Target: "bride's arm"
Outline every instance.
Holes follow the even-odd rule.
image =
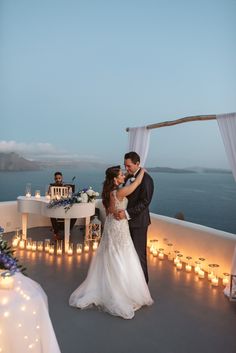
[[[143,169],[142,167],[141,170],[134,182],[129,185],[125,186],[117,191],[117,197],[120,199],[124,198],[124,197],[129,195],[141,184],[145,171],[144,167]]]

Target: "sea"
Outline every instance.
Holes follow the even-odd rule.
[[[168,173],[150,173],[154,181],[155,190],[150,207],[151,212],[170,217],[175,217],[177,213],[182,212],[186,221],[195,223],[236,234],[236,183],[233,178],[232,174],[218,173],[188,173],[184,174]],[[49,169],[39,170],[41,171],[7,172],[0,172],[0,201],[11,201],[16,200],[19,195],[24,195],[27,182],[31,184],[32,194],[36,190],[40,190],[43,196],[49,185],[53,180],[54,169]],[[71,183],[73,177],[75,177],[74,183],[77,191],[90,186],[96,191],[101,192],[104,179],[104,170],[81,170],[70,168],[62,170],[65,182]]]

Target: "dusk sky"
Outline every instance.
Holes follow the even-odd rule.
[[[0,141],[0,152],[14,151],[29,158],[68,157],[103,161],[115,164],[121,163],[129,145],[126,127],[136,127],[193,115],[236,112],[236,0],[180,0],[176,1],[144,0],[95,1],[59,0],[0,0],[0,114],[1,118]],[[229,168],[218,126],[216,121],[190,123],[153,130],[151,134],[147,166],[189,167],[194,166]]]

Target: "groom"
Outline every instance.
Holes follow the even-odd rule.
[[[147,237],[147,232],[149,224],[150,224],[149,205],[151,201],[154,189],[154,185],[153,180],[150,175],[145,172],[143,179],[141,183],[133,193],[128,196],[128,203],[126,211],[119,211],[117,217],[120,219],[127,218],[129,222],[129,226],[132,239],[137,253],[139,257],[146,281],[148,283],[147,257],[146,253]],[[130,152],[125,154],[124,159],[124,164],[127,171],[129,173],[126,181],[126,185],[130,184],[139,173],[140,169],[140,156],[135,152]]]

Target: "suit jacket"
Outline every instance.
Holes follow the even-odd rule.
[[[145,173],[141,183],[136,189],[133,193],[127,196],[128,200],[127,211],[131,219],[129,221],[129,226],[132,228],[146,227],[151,223],[150,218],[149,209],[149,205],[153,196],[154,186],[153,180],[149,174]]]

